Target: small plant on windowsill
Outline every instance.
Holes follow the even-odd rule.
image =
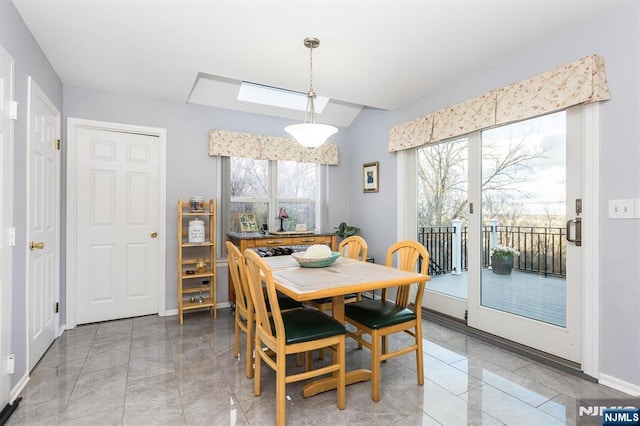
[[[342,222],[338,227],[336,232],[336,236],[337,235],[343,239],[357,234],[359,232],[360,228],[353,226],[347,225],[346,222]]]
[[[512,248],[507,246],[497,245],[491,249],[491,259],[492,271],[497,274],[506,275],[510,275],[513,267],[513,258],[520,255],[520,252]]]

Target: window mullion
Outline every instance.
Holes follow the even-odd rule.
[[[278,193],[277,182],[278,174],[277,170],[278,162],[274,160],[269,160],[269,183],[268,187],[269,201],[269,216],[268,220],[269,224],[269,229],[276,229],[276,220],[275,218],[277,213],[278,203],[277,195]]]

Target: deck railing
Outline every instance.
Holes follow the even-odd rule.
[[[483,226],[482,239],[482,267],[487,268],[491,266],[490,252],[495,245],[503,245],[511,247],[519,251],[520,255],[514,258],[514,269],[523,272],[539,274],[546,276],[561,277],[566,277],[566,231],[564,227],[518,226],[506,226],[498,225],[496,221],[490,221],[490,225]],[[435,275],[450,273],[456,274],[468,270],[468,230],[466,226],[462,226],[460,220],[454,220],[451,226],[419,227],[418,232],[418,240],[426,247],[430,254],[429,275]]]

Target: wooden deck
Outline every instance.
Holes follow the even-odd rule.
[[[509,275],[498,275],[485,268],[482,274],[482,292],[481,301],[482,305],[488,307],[563,327],[566,327],[566,283],[565,279],[546,277],[539,275],[514,271]],[[462,299],[467,299],[467,272],[459,275],[435,275],[427,284],[427,290],[445,294]]]

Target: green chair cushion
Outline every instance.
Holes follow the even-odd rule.
[[[281,311],[282,310],[286,310],[298,308],[302,308],[303,304],[300,302],[296,301],[288,296],[282,294],[278,294],[278,303]]]
[[[286,335],[285,340],[286,344],[293,344],[316,340],[342,334],[346,334],[345,326],[339,322],[319,311],[314,309],[300,309],[296,310],[283,312],[282,317]]]
[[[312,301],[318,304],[332,303],[332,298],[330,297],[324,297],[326,298],[315,299]],[[355,293],[351,293],[344,296],[345,299],[349,299],[354,298],[357,296]]]
[[[345,317],[351,319],[372,329],[379,329],[416,319],[416,314],[412,311],[406,308],[399,306],[392,302],[380,300],[362,300],[345,305]]]

